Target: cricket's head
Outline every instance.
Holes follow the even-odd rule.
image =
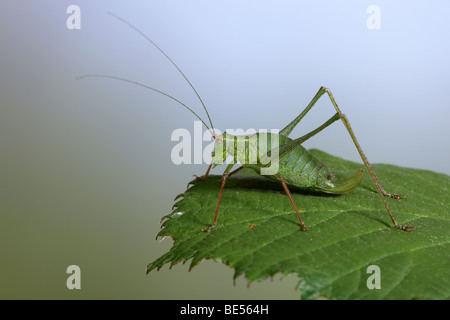
[[[215,140],[214,145],[214,149],[212,152],[212,156],[213,168],[225,162],[228,155],[233,155],[233,149],[234,136],[225,132],[219,135],[213,132],[212,135]]]

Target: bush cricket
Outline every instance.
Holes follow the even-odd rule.
[[[277,172],[263,175],[267,178],[279,181],[288,197],[297,216],[302,231],[307,231],[308,229],[300,214],[289,190],[289,186],[330,194],[343,194],[353,190],[362,182],[363,170],[359,170],[345,178],[337,180],[325,164],[302,146],[301,144],[336,121],[341,120],[349,134],[362,160],[395,228],[400,230],[409,231],[416,228],[398,224],[391,211],[385,198],[393,198],[398,200],[407,196],[387,193],[372,168],[361,148],[347,118],[340,110],[330,90],[322,86],[304,110],[291,122],[277,134],[271,133],[257,133],[253,135],[232,135],[225,133],[219,135],[215,133],[213,125],[207,109],[196,89],[181,70],[161,48],[139,29],[122,18],[110,13],[108,13],[136,31],[155,47],[161,54],[165,56],[185,79],[197,96],[205,111],[209,121],[210,127],[188,106],[172,96],[154,88],[138,82],[120,77],[107,75],[91,74],[77,78],[96,77],[114,79],[141,86],[166,96],[180,104],[197,117],[210,132],[215,141],[212,161],[203,177],[195,176],[197,181],[207,181],[211,167],[222,164],[227,155],[231,155],[243,165],[231,172],[235,163],[228,164],[219,182],[220,188],[217,205],[212,225],[201,231],[208,232],[213,230],[217,224],[219,210],[225,184],[229,177],[243,168],[250,168],[260,175],[267,167],[267,163],[263,161],[264,156],[275,151],[275,144],[278,152],[277,163]],[[315,129],[299,138],[294,139],[288,138],[291,132],[324,94],[328,96],[336,112],[331,118]],[[263,134],[265,143],[260,143]]]

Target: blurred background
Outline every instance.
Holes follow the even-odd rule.
[[[193,132],[193,115],[172,100],[140,87],[113,80],[95,79],[75,80],[78,76],[94,73],[122,76],[157,88],[174,96],[205,116],[195,95],[176,69],[140,35],[106,13],[110,11],[132,22],[158,44],[181,68],[197,89],[208,108],[215,127],[223,130],[229,128],[281,129],[301,112],[322,84],[331,89],[342,111],[346,114],[370,162],[424,169],[450,174],[449,126],[450,48],[448,39],[450,3],[446,1],[425,2],[421,1],[245,1],[59,1],[3,0],[0,6],[0,298],[55,299],[298,299],[296,276],[281,277],[248,286],[244,277],[232,282],[233,270],[219,263],[204,261],[188,273],[189,263],[145,275],[145,267],[170,249],[172,240],[155,241],[162,217],[171,212],[174,197],[184,191],[193,174],[203,175],[208,165],[174,165],[169,155],[177,142],[171,141],[171,133],[179,127]],[[361,162],[348,134],[340,122],[306,142],[307,148],[317,148],[346,159]],[[297,137],[315,128],[335,113],[330,101],[324,96],[292,134]],[[81,290],[68,290],[66,268],[77,264],[81,269]],[[76,4],[81,10],[81,29],[67,29],[67,7]],[[366,12],[372,4],[379,8],[379,20],[373,21],[373,11]],[[224,166],[215,169],[214,173],[221,174]]]

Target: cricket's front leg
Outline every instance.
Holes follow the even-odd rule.
[[[210,171],[212,166],[212,163],[211,163],[208,168],[206,172],[202,177],[198,177],[198,176],[194,174],[193,176],[195,177],[196,181],[203,181],[203,182],[207,181],[209,174]]]
[[[234,164],[229,164],[224,172],[222,176],[221,183],[221,188],[220,190],[219,197],[217,205],[213,222],[211,226],[207,228],[202,229],[203,232],[209,232],[214,229],[217,223],[218,214],[222,197],[224,187],[227,179]]]

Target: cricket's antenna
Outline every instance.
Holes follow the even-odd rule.
[[[197,96],[203,107],[209,120],[212,129],[212,133],[214,133],[214,128],[210,117],[206,107],[202,100],[200,96],[192,84],[181,70],[167,54],[153,41],[149,37],[136,27],[126,20],[108,11],[108,14],[119,20],[127,25],[138,33],[154,46],[158,51],[164,55],[179,72],[189,84]],[[183,105],[187,108],[188,107],[176,99],[162,92],[138,83],[135,84],[141,85],[155,91],[163,94],[175,100]],[[134,83],[134,81],[129,81],[125,79],[118,79],[123,80],[129,82]],[[188,108],[188,109],[195,114],[192,110]],[[201,118],[196,115],[199,119]],[[210,128],[205,125],[208,129]],[[114,76],[110,78],[115,78]],[[204,124],[203,120],[202,121]]]
[[[123,78],[115,76],[108,75],[94,74],[89,74],[78,77],[77,80],[79,80],[85,78],[104,78],[118,80],[141,86],[145,88],[149,89],[166,96],[172,99],[183,106],[196,116],[211,133],[215,139],[215,135],[214,130],[211,130],[201,118],[190,108],[185,104],[172,96],[166,93],[146,85],[136,81]]]

